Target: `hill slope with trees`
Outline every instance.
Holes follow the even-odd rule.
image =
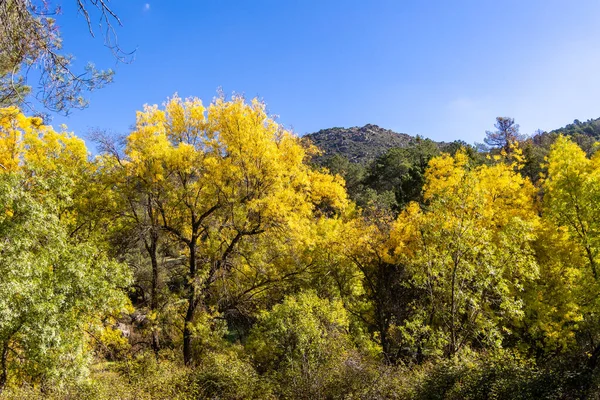
[[[365,164],[373,160],[387,151],[392,148],[400,148],[405,147],[414,141],[414,137],[404,133],[398,133],[372,124],[368,124],[362,127],[342,128],[338,127],[323,129],[315,133],[308,134],[303,137],[311,140],[323,153],[320,159],[325,159],[337,154],[343,156],[353,163],[360,163]]]
[[[596,139],[600,138],[600,118],[595,119],[589,119],[584,122],[576,119],[572,124],[568,124],[564,127],[551,131],[551,133],[563,134],[571,136],[579,134],[580,135],[585,135]]]

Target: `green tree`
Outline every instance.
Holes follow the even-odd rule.
[[[67,227],[60,220],[57,206],[54,202],[42,203],[24,189],[26,182],[18,173],[8,174],[0,174],[0,233],[3,238],[0,248],[2,255],[0,262],[0,391],[12,376],[28,377],[35,382],[51,382],[73,373],[81,373],[81,369],[89,360],[89,354],[85,351],[86,331],[100,322],[100,318],[117,310],[125,304],[121,287],[129,285],[128,274],[124,265],[110,261],[103,252],[91,243],[73,243],[69,236]]]
[[[364,190],[364,181],[366,173],[365,167],[362,164],[350,162],[347,158],[339,154],[336,154],[328,158],[323,163],[324,167],[332,174],[339,175],[344,178],[346,189],[350,198],[356,201]]]
[[[314,292],[307,292],[288,297],[281,303],[261,315],[248,340],[247,346],[257,365],[258,371],[264,373],[275,385],[278,396],[286,398],[318,398],[335,397],[337,383],[343,379],[344,361],[349,358],[353,345],[348,333],[349,321],[342,303],[319,298]]]
[[[88,171],[87,154],[82,141],[69,134],[56,132],[50,127],[42,125],[38,118],[27,118],[14,108],[0,110],[0,232],[3,238],[0,248],[0,381],[1,389],[14,377],[44,384],[69,375],[77,375],[89,361],[88,334],[103,327],[102,319],[126,305],[126,299],[122,289],[130,283],[127,267],[109,259],[105,250],[94,241],[76,234],[78,217],[76,209],[78,182],[86,179]]]
[[[424,182],[424,176],[429,160],[433,157],[439,155],[439,149],[436,143],[430,140],[418,137],[405,148],[394,148],[378,158],[370,165],[368,175],[365,180],[367,185],[380,193],[387,191],[394,193],[395,199],[399,207],[403,207],[412,201],[422,201],[422,190]]]

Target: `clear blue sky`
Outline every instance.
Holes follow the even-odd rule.
[[[78,135],[85,137],[90,128],[101,128],[124,134],[135,121],[135,113],[144,103],[158,104],[177,91],[181,97],[196,96],[209,103],[218,89],[263,98],[280,122],[300,135],[334,126],[350,127],[373,123],[389,129],[447,141],[461,139],[470,143],[483,140],[485,129],[492,129],[496,116],[514,116],[523,133],[558,128],[574,120],[600,117],[600,0],[475,0],[471,1],[287,0],[272,1],[180,0],[114,0],[110,3],[125,25],[117,31],[124,50],[137,49],[133,64],[117,65],[114,84],[91,95],[89,109],[74,111],[70,117],[54,117],[53,125],[65,123]],[[98,67],[115,68],[115,63],[98,34],[96,40],[87,35],[84,17],[75,14],[75,0],[62,0],[64,13],[57,18],[64,36],[64,48],[75,55],[80,63],[94,61]]]

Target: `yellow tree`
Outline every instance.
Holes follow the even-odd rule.
[[[583,346],[589,354],[589,367],[595,368],[600,358],[600,347],[597,343],[598,287],[599,282],[598,257],[600,250],[600,224],[598,220],[600,209],[600,154],[596,153],[589,159],[583,150],[569,139],[560,135],[552,146],[547,161],[547,176],[543,182],[544,194],[543,200],[545,216],[551,223],[560,227],[558,232],[567,237],[572,245],[569,249],[568,266],[561,271],[561,278],[568,283],[576,282],[576,290],[567,287],[560,292],[563,296],[562,301],[569,312],[559,319],[560,323],[564,321],[571,322],[569,329],[563,328],[561,333],[571,332],[573,326],[584,332],[583,339],[587,343]],[[567,302],[569,292],[574,292],[575,303]],[[582,263],[576,263],[581,259],[586,260]]]
[[[597,259],[600,248],[600,225],[597,221],[597,217],[600,210],[600,156],[597,152],[591,159],[587,158],[585,152],[576,144],[564,136],[560,136],[552,146],[547,165],[548,171],[543,187],[545,191],[544,200],[545,210],[550,217],[560,225],[566,226],[585,252],[590,270],[597,281],[598,275]]]
[[[416,350],[433,352],[443,350],[446,355],[453,355],[466,345],[478,343],[487,346],[499,345],[506,330],[506,322],[523,317],[522,300],[523,283],[536,277],[538,268],[533,255],[532,245],[538,221],[535,205],[535,191],[533,185],[515,171],[516,165],[501,164],[470,168],[468,156],[459,151],[454,157],[446,155],[432,159],[426,174],[424,197],[426,205],[422,207],[413,202],[400,216],[392,229],[390,247],[393,252],[392,261],[406,265],[411,274],[411,283],[427,294],[415,303],[413,316],[400,328],[407,336],[421,338]]]
[[[82,193],[89,177],[93,174],[93,166],[88,160],[88,153],[84,141],[66,130],[56,131],[50,126],[43,124],[41,119],[36,117],[27,117],[16,107],[0,109],[0,172],[17,172],[23,175],[27,189],[41,201],[51,200],[57,203],[62,222],[67,224],[71,236],[76,234],[85,218],[83,214],[76,211],[80,205],[87,202]]]
[[[398,328],[409,315],[414,300],[424,295],[423,291],[410,284],[410,274],[405,264],[389,258],[388,242],[394,219],[389,215],[366,213],[361,218],[347,223],[338,235],[336,246],[329,246],[330,258],[337,259],[336,267],[330,275],[336,280],[336,284],[344,300],[345,306],[371,334],[387,361],[394,363],[404,356],[404,352],[407,348],[405,339],[398,334]]]
[[[21,113],[19,109],[14,107],[0,109],[0,168],[7,171],[25,170],[31,176],[34,170],[42,171],[49,175],[56,171],[64,173],[70,178],[76,178],[87,163],[87,150],[82,140],[67,132],[57,132],[51,126],[43,125],[41,119],[36,117],[28,117]]]
[[[597,286],[587,266],[585,254],[571,237],[568,229],[556,225],[552,220],[546,218],[542,220],[534,247],[539,268],[539,278],[527,284],[524,297],[525,309],[525,317],[520,325],[527,332],[521,339],[521,346],[532,345],[537,352],[552,354],[571,349],[576,342],[578,332],[584,328],[586,315],[593,315],[597,296]]]
[[[128,137],[126,151],[129,173],[136,176],[142,176],[153,185],[156,194],[152,199],[159,216],[161,226],[180,246],[187,260],[187,275],[184,285],[186,305],[183,330],[183,351],[185,364],[192,361],[193,324],[198,306],[205,310],[209,290],[217,280],[226,280],[236,262],[236,256],[240,245],[252,238],[268,236],[273,240],[282,240],[308,232],[315,215],[328,216],[345,207],[347,203],[344,187],[333,177],[311,170],[304,162],[306,154],[298,139],[280,127],[265,111],[265,105],[257,100],[248,103],[241,97],[233,97],[229,102],[219,97],[206,109],[198,99],[181,99],[176,96],[165,103],[164,110],[152,105],[138,113],[136,128]]]

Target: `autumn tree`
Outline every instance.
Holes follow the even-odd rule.
[[[230,102],[219,97],[206,109],[198,99],[181,99],[176,96],[165,104],[164,111],[155,106],[148,107],[138,114],[136,127],[127,140],[126,154],[130,174],[146,176],[160,194],[152,198],[160,219],[161,229],[177,242],[187,260],[187,273],[183,284],[186,307],[184,311],[183,342],[184,361],[188,365],[192,360],[192,341],[194,334],[194,323],[198,308],[209,313],[208,303],[211,290],[219,280],[226,280],[237,264],[236,255],[241,245],[255,236],[282,237],[294,232],[303,233],[316,215],[333,215],[346,204],[345,190],[333,177],[312,170],[304,163],[305,151],[296,138],[278,125],[266,114],[263,103],[253,100],[249,105],[242,97],[234,97]]]
[[[598,252],[600,248],[600,226],[596,222],[596,216],[598,215],[600,194],[599,187],[600,170],[599,165],[600,159],[598,155],[588,158],[581,148],[564,136],[560,136],[552,146],[548,159],[548,167],[547,177],[544,182],[545,195],[544,202],[547,213],[560,224],[568,227],[574,238],[584,250],[590,270],[595,279],[598,279]]]
[[[522,302],[519,293],[523,291],[523,283],[536,277],[538,268],[532,250],[538,219],[534,205],[535,193],[533,185],[514,170],[515,165],[500,164],[470,168],[468,156],[460,152],[453,157],[446,155],[432,159],[427,173],[424,198],[427,205],[422,207],[413,202],[400,216],[392,229],[390,246],[394,255],[390,261],[406,265],[411,275],[412,284],[426,293],[414,306],[414,314],[399,328],[407,338],[412,338],[416,350],[432,355],[441,350],[448,357],[468,345],[499,346],[507,328],[506,321],[523,317]]]
[[[582,345],[589,355],[588,366],[593,371],[600,359],[600,347],[597,343],[598,334],[597,303],[599,288],[598,256],[600,251],[600,227],[597,217],[599,211],[600,189],[600,156],[597,152],[588,158],[583,150],[569,139],[561,135],[552,146],[547,161],[547,175],[543,183],[545,216],[553,223],[560,227],[563,234],[567,235],[573,245],[571,259],[582,259],[586,262],[570,265],[576,278],[577,291],[582,290],[577,295],[573,314],[580,317],[578,325],[581,331]]]
[[[537,279],[526,282],[524,286],[525,290],[523,294],[524,318],[517,324],[518,328],[510,342],[522,348],[529,347],[541,360],[549,355],[572,352],[578,345],[578,337],[588,337],[596,329],[589,330],[590,317],[596,313],[597,284],[591,277],[584,252],[579,251],[577,243],[570,238],[570,233],[563,227],[559,227],[549,218],[544,217],[533,246],[537,263],[539,267],[539,275]]]
[[[102,132],[97,132],[93,134],[101,153],[95,160],[96,171],[85,196],[90,200],[86,213],[98,221],[103,219],[107,228],[105,235],[115,256],[131,264],[134,271],[135,283],[132,296],[139,311],[143,313],[145,322],[150,322],[149,326],[151,333],[151,346],[157,358],[160,351],[159,312],[166,304],[161,292],[161,274],[164,274],[161,251],[165,240],[165,234],[162,230],[155,199],[161,196],[160,187],[151,174],[137,173],[125,158],[122,138],[113,138]],[[146,259],[150,264],[150,277],[143,266]],[[152,158],[140,162],[153,163]]]

